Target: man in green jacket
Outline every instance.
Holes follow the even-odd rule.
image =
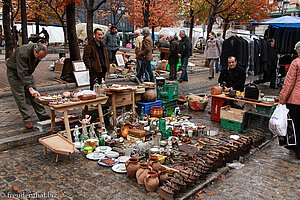
[[[40,96],[39,92],[36,90],[35,81],[33,75],[32,75],[41,59],[47,55],[47,46],[43,44],[28,44],[20,47],[16,49],[10,57],[6,64],[7,68],[7,75],[8,81],[12,91],[14,98],[19,110],[23,117],[23,120],[25,124],[25,128],[29,129],[33,128],[30,114],[26,106],[26,99],[28,99],[33,107],[35,112],[40,120],[45,120],[51,118],[46,113],[44,107],[35,101],[34,98]]]

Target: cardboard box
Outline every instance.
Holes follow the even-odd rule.
[[[63,68],[64,63],[63,65],[63,63],[58,63],[56,62],[54,66],[54,72],[62,72]]]
[[[168,61],[166,60],[161,60],[163,61],[158,61],[157,68],[157,70],[162,70],[167,71]]]
[[[225,107],[221,107],[220,114],[220,118],[234,121],[238,122],[243,123],[244,114],[246,111],[247,110],[243,110],[232,108],[229,106],[223,106]]]

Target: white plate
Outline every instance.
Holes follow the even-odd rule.
[[[123,163],[119,164],[117,164],[112,167],[112,170],[117,173],[127,173],[125,164]]]
[[[118,159],[120,163],[124,163],[130,159],[130,156],[120,156]]]
[[[115,158],[119,157],[119,153],[115,151],[106,151],[105,153],[106,157],[111,158]]]
[[[98,160],[98,164],[101,164],[99,165],[110,167],[115,165],[119,163],[119,161],[118,160],[113,158],[108,158],[116,162],[115,164],[109,165],[101,161],[101,160],[102,159]]]
[[[95,151],[97,152],[101,152],[105,153],[105,152],[113,150],[112,149],[112,148],[108,146],[100,146],[96,148]]]
[[[86,155],[87,160],[88,159],[93,160],[98,160],[103,158],[106,156],[102,153],[97,153],[100,155],[97,157],[95,156],[95,152],[93,152]]]

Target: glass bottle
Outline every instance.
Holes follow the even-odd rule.
[[[140,115],[140,119],[143,120],[144,114],[144,106],[142,106]]]
[[[96,93],[96,97],[99,97],[100,95],[100,85],[98,84],[98,80],[96,77],[95,82],[96,82],[93,87],[93,91]]]
[[[105,97],[106,95],[106,90],[107,88],[105,84],[104,78],[103,77],[101,82],[100,89],[100,95],[101,97]]]

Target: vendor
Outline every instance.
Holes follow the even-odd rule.
[[[225,68],[222,70],[220,75],[218,81],[220,84],[225,84],[225,86],[234,90],[236,90],[243,91],[246,78],[246,74],[244,69],[237,65],[237,60],[234,56],[230,56],[228,59],[228,68]]]
[[[28,99],[38,117],[41,121],[43,120],[50,119],[50,116],[46,114],[45,108],[33,99],[41,95],[39,93],[36,89],[35,83],[33,75],[32,75],[41,59],[47,55],[47,46],[43,44],[28,44],[20,47],[16,49],[10,57],[6,65],[7,67],[7,75],[8,81],[12,91],[15,101],[22,116],[25,124],[25,128],[29,129],[33,128],[32,122],[31,115],[26,106],[26,99]]]

